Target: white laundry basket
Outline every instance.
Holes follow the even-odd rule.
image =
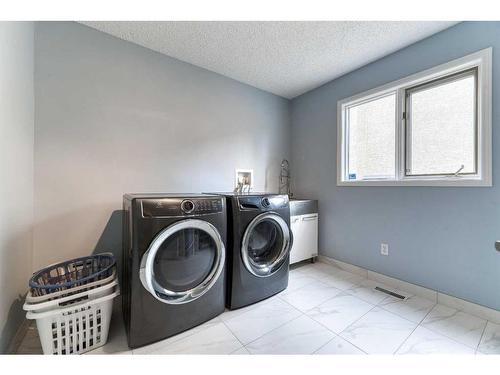
[[[31,289],[26,296],[25,301],[25,310],[34,310],[29,308],[26,308],[26,306],[44,303],[47,302],[57,300],[60,302],[62,298],[73,296],[78,293],[83,293],[95,289],[100,288],[106,285],[113,283],[116,279],[116,272],[117,271],[113,270],[112,274],[107,278],[90,283],[74,287],[70,289],[63,290],[39,296],[33,296]]]
[[[96,299],[112,293],[118,285],[118,280],[115,278],[112,282],[105,284],[93,289],[80,291],[71,295],[62,296],[58,298],[34,303],[30,303],[27,296],[23,309],[26,311],[30,311],[38,314],[38,313],[60,309],[87,300]]]
[[[116,283],[110,293],[94,299],[80,295],[73,302],[69,301],[65,301],[67,304],[63,307],[59,307],[52,310],[39,312],[33,311],[28,311],[27,316],[28,319],[35,319],[41,342],[44,354],[81,354],[106,344],[108,334],[114,298],[119,295],[119,288]]]

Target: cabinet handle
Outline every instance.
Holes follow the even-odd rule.
[[[302,219],[303,221],[307,221],[316,220],[317,218],[317,217],[315,214],[314,216],[310,216],[304,217]]]

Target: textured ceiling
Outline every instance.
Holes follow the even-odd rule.
[[[81,22],[86,25],[123,39],[218,73],[261,89],[288,98],[293,98],[322,84],[455,24],[457,22],[384,22],[380,21],[282,22],[196,22],[164,21],[160,22],[106,21],[104,22]]]

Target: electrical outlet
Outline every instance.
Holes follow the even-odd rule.
[[[389,248],[388,244],[384,243],[381,243],[380,247],[380,251],[381,255],[388,256],[389,254]]]

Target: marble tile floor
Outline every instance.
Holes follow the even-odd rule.
[[[123,323],[118,311],[113,318],[107,344],[87,354],[232,354],[236,355],[261,354],[398,354],[500,354],[500,326],[475,316],[381,284],[325,263],[305,264],[290,271],[289,289],[266,300],[239,310],[228,311],[206,323],[175,336],[148,346],[132,350],[127,347]],[[41,354],[36,328],[32,323],[18,349],[19,354]],[[375,285],[405,295],[407,299],[401,300],[376,290]]]

